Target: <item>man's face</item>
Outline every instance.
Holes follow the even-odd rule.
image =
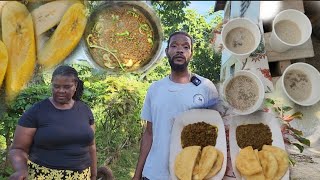
[[[166,50],[166,54],[168,58],[170,66],[173,71],[181,72],[187,70],[187,67],[190,60],[192,56],[191,45],[191,39],[188,37],[182,34],[177,34],[173,36],[172,36],[169,43],[170,43],[167,49]]]

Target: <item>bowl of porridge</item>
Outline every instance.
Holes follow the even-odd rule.
[[[242,115],[250,114],[258,110],[262,105],[264,97],[264,87],[262,82],[257,75],[249,71],[242,70],[235,73],[234,77],[229,77],[223,84],[223,88],[222,93],[224,101],[232,108],[233,112],[237,114]]]
[[[304,63],[295,63],[287,67],[284,72],[281,78],[281,85],[283,90],[289,99],[295,103],[304,106],[310,106],[316,104],[320,99],[320,74],[318,70],[310,64]]]
[[[261,34],[259,29],[257,25],[249,19],[245,18],[236,18],[229,21],[224,26],[221,33],[222,41],[222,43],[225,49],[238,59],[241,60],[245,59],[257,48],[260,43],[261,39]]]
[[[297,10],[293,9],[287,9],[277,14],[273,21],[272,26],[272,32],[270,38],[270,47],[275,51],[279,52],[283,52],[288,50],[292,48],[303,44],[310,38],[312,31],[312,26],[310,21],[308,17],[303,13]]]

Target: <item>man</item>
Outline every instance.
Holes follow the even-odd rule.
[[[142,119],[147,121],[147,126],[142,138],[140,150],[140,154],[133,180],[139,180],[142,178],[145,180],[169,180],[169,162],[170,140],[171,130],[175,116],[190,109],[199,108],[207,108],[216,104],[218,96],[218,93],[213,83],[209,80],[196,74],[192,74],[188,69],[188,65],[191,59],[193,51],[193,44],[192,37],[188,34],[180,31],[171,34],[168,41],[168,45],[165,51],[168,58],[171,69],[170,75],[154,83],[149,87],[141,114]]]

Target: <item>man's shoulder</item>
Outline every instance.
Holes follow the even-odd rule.
[[[209,79],[200,75],[196,74],[194,75],[199,78],[201,80],[201,84],[205,87],[214,90],[212,91],[217,91],[217,89],[214,83]]]
[[[167,78],[168,80],[168,76],[165,77],[159,80],[153,81],[151,84],[151,86],[161,86],[167,83],[168,82]]]
[[[203,82],[205,84],[209,83],[212,84],[214,83],[209,79],[200,75],[196,74],[193,75],[195,76],[201,80],[201,82]]]

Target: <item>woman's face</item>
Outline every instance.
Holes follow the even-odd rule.
[[[56,102],[60,104],[65,104],[69,103],[72,99],[73,96],[76,91],[77,83],[76,85],[75,77],[71,76],[66,76],[58,75],[54,77],[52,81],[52,90],[53,100]]]

